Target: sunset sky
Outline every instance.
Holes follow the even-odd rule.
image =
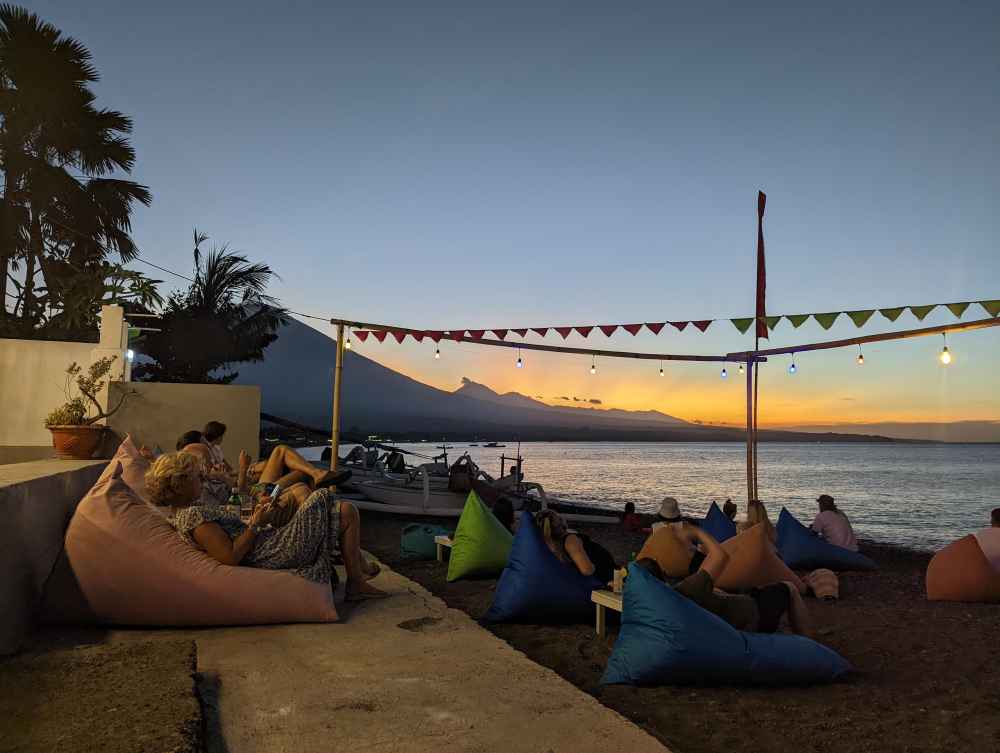
[[[753,313],[756,191],[767,192],[768,313],[800,313],[1000,298],[1000,95],[1000,33],[994,3],[754,3],[582,2],[274,4],[36,0],[31,9],[89,47],[102,78],[98,103],[135,118],[136,179],[152,188],[154,203],[134,214],[135,237],[148,260],[188,273],[192,227],[272,265],[282,279],[273,292],[293,310],[431,329],[573,325],[746,316]],[[956,362],[940,367],[941,337],[870,346],[859,368],[854,349],[801,356],[792,377],[785,357],[763,367],[761,421],[767,424],[1000,419],[1000,332],[1000,328],[948,338]],[[555,402],[561,396],[600,400],[603,407],[660,410],[689,420],[742,422],[744,386],[732,367],[726,381],[714,365],[669,365],[660,379],[658,363],[600,360],[592,377],[587,358],[524,353],[525,369],[514,369],[514,352],[443,343],[441,360],[433,360],[433,344],[360,345],[359,351],[431,385],[454,390],[462,377]],[[567,343],[644,351],[722,353],[751,345],[729,322],[717,322],[706,332],[573,337]],[[783,322],[773,336],[773,346],[858,334],[846,316],[827,333],[811,322],[797,330]],[[908,312],[893,324],[875,315],[864,333],[920,326]],[[940,309],[924,325],[955,321]],[[986,316],[974,305],[963,319]]]

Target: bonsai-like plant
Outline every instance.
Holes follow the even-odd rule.
[[[86,371],[74,361],[66,370],[67,374],[65,392],[68,401],[50,413],[45,420],[45,427],[64,426],[89,426],[104,418],[109,417],[120,409],[129,393],[123,393],[117,405],[105,412],[96,396],[104,389],[106,379],[117,356],[109,356],[95,361]],[[96,415],[88,416],[91,405],[96,409]],[[74,384],[78,395],[71,395]]]

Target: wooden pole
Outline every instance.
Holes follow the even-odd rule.
[[[747,386],[747,395],[746,399],[747,411],[747,477],[748,507],[750,501],[754,499],[753,478],[753,455],[752,451],[753,433],[753,422],[752,418],[753,398],[753,369],[754,365],[751,361],[746,364]]]
[[[759,499],[758,476],[758,435],[759,375],[758,364],[755,362],[752,366],[754,373],[753,408],[753,434],[752,457],[753,470],[752,474],[754,499]]]
[[[336,471],[339,459],[340,425],[341,419],[341,391],[345,336],[345,324],[337,324],[337,340],[336,361],[333,385],[333,406],[331,440],[331,454],[330,467],[331,471]]]

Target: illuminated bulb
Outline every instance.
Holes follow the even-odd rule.
[[[659,371],[659,376],[661,377],[665,376],[664,371],[665,370],[661,367]]]
[[[951,355],[947,346],[944,347],[939,357],[940,361],[943,365],[947,365],[951,363],[952,359]]]
[[[440,352],[439,348],[436,348],[434,358],[436,359],[440,359]]]
[[[591,375],[596,374],[596,365],[594,364],[591,365],[590,371]]]
[[[857,360],[858,365],[864,365],[864,358],[863,354],[859,353],[859,354],[856,360]]]
[[[745,373],[745,371],[744,367],[742,363],[740,363],[738,369],[738,373],[741,375]]]
[[[352,345],[350,337],[348,337],[345,344],[345,348],[346,350],[350,350],[352,349]]]
[[[791,374],[795,374],[797,370],[796,366],[794,362],[792,362],[788,368],[788,372]]]
[[[727,370],[724,366],[721,372],[721,378],[725,379],[728,375]]]
[[[519,356],[517,359],[516,363],[516,367],[518,368],[522,368],[523,366],[523,362],[521,357]]]
[[[132,349],[128,349],[126,354],[129,361],[133,361],[135,355],[133,350]]]

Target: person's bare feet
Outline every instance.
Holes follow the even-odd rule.
[[[353,582],[349,581],[346,586],[346,593],[345,600],[349,602],[356,601],[387,598],[390,594],[372,586],[366,582]]]
[[[362,558],[362,566],[366,579],[369,580],[374,578],[381,573],[381,566],[376,562],[370,561],[363,557]]]

